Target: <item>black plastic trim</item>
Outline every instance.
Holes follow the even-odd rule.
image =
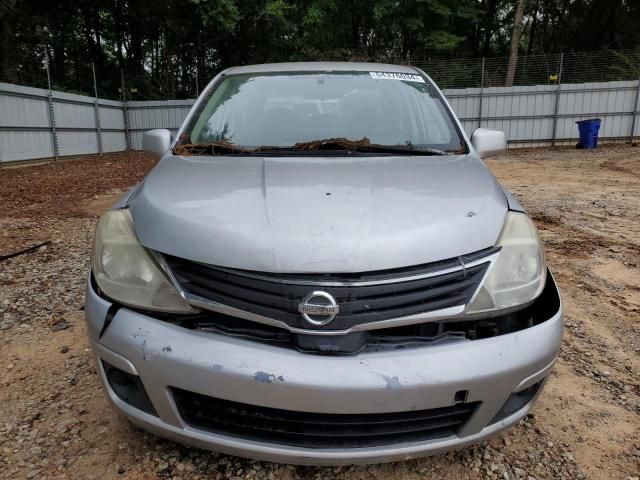
[[[486,249],[466,256],[433,263],[393,270],[346,274],[322,274],[314,275],[261,273],[210,266],[164,254],[165,261],[183,290],[215,302],[250,313],[282,321],[293,328],[309,330],[347,330],[357,325],[413,315],[467,304],[477,289],[490,263],[489,259],[483,263],[463,268],[464,264],[483,259],[494,253],[496,249]],[[313,290],[321,290],[333,296],[341,310],[328,327],[308,324],[298,312],[298,303]],[[440,274],[437,272],[455,269],[459,269]]]
[[[520,391],[512,393],[504,404],[494,417],[490,423],[493,424],[515,413],[525,407],[529,403],[531,402],[540,389],[544,382],[544,379]]]
[[[461,403],[439,408],[389,413],[343,414],[304,412],[265,407],[225,400],[171,387],[171,391],[180,414],[185,423],[200,430],[255,441],[309,448],[359,448],[389,445],[407,442],[424,441],[456,435],[477,409],[481,402]]]
[[[120,309],[121,305],[116,303],[112,303],[109,307],[107,311],[103,325],[98,337],[100,340],[108,328],[111,324],[115,316]]]

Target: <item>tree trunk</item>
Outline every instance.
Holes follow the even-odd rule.
[[[508,66],[506,78],[505,82],[505,86],[509,87],[513,85],[516,69],[518,58],[519,43],[522,30],[522,23],[524,8],[524,0],[518,0],[514,17],[513,30],[511,41],[511,46]]]
[[[526,55],[528,56],[532,54],[533,48],[536,32],[538,12],[537,6],[532,17],[531,28],[530,26],[528,43]]]
[[[483,56],[488,57],[490,54],[491,38],[495,29],[495,22],[494,22],[496,10],[496,0],[487,0],[486,6],[484,32]]]
[[[7,0],[0,10],[0,77],[3,81],[12,83],[18,81],[17,67],[19,59],[16,50],[14,26],[16,21],[16,0]]]
[[[116,1],[114,7],[114,19],[115,27],[116,49],[116,56],[118,63],[119,70],[123,70],[125,66],[124,64],[123,45],[123,19],[122,2]]]

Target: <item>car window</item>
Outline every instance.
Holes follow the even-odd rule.
[[[232,75],[225,78],[201,102],[180,140],[182,144],[203,144],[213,142],[223,142],[247,148],[264,146],[283,147],[325,139],[341,138],[355,141],[365,139],[374,144],[424,146],[446,150],[459,150],[463,143],[457,130],[439,95],[430,83],[418,75],[388,74],[384,76],[378,72],[334,72],[328,73],[308,72],[304,73],[248,74]]]

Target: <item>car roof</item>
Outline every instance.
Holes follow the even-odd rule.
[[[398,65],[378,63],[354,62],[289,62],[285,63],[271,63],[232,67],[223,72],[226,74],[266,73],[283,72],[316,72],[339,71],[372,71],[377,72],[382,71],[387,72],[416,74],[417,70],[413,67],[405,65]]]

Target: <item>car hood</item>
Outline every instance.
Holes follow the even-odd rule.
[[[153,250],[213,265],[266,272],[335,273],[372,271],[415,265],[452,258],[493,246],[499,236],[507,210],[507,199],[493,176],[479,158],[468,156],[454,156],[262,157],[166,157],[155,167],[129,201],[136,232],[142,244]]]

